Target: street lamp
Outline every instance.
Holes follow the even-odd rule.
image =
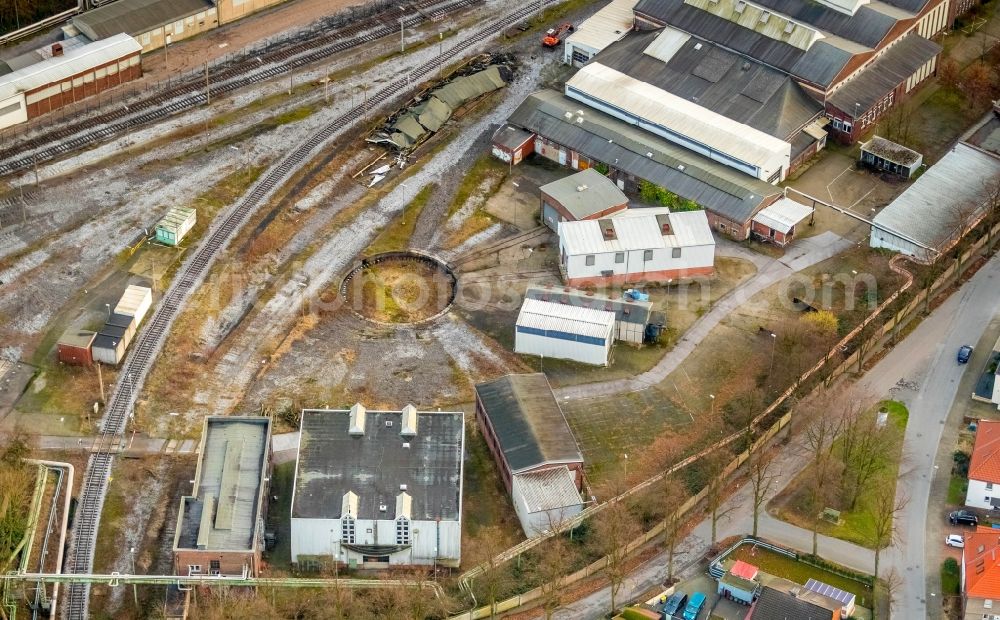
[[[774,356],[775,350],[776,337],[776,333],[772,332],[771,331],[770,335],[772,339],[772,344],[771,351],[769,368],[768,379],[770,382],[770,376],[773,371]]]
[[[405,16],[401,16],[399,19],[400,25],[400,33],[401,53],[405,52],[404,26],[405,22]]]
[[[107,320],[110,320],[111,316],[111,310],[110,305],[109,303],[105,303],[105,305],[107,309]]]
[[[624,476],[627,483],[628,456],[627,452],[623,454],[624,462],[623,460],[624,466]]]
[[[715,396],[714,394],[709,394],[710,402],[710,414],[712,418],[714,418]]]
[[[134,579],[136,574],[135,555],[136,550],[134,546],[129,549],[131,559],[131,563],[133,580],[133,595],[135,607],[138,608],[137,585]]]

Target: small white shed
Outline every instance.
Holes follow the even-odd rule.
[[[595,365],[607,365],[614,336],[615,314],[607,311],[577,307],[533,299],[525,299],[520,310],[515,329],[515,352],[546,357],[572,360]]]
[[[130,316],[134,318],[134,325],[136,329],[151,306],[152,300],[152,292],[150,288],[136,285],[129,285],[123,295],[114,309],[114,313]]]
[[[512,482],[512,497],[515,509],[524,532],[530,538],[541,535],[578,515],[583,509],[583,502],[575,482],[575,475],[565,465],[558,467],[514,475]]]

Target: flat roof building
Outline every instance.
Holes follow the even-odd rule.
[[[57,358],[61,363],[90,366],[93,362],[91,347],[96,335],[94,331],[71,328],[66,330],[57,342]]]
[[[544,373],[507,375],[496,380],[476,385],[476,412],[477,422],[489,449],[500,469],[501,477],[511,497],[523,529],[528,537],[536,536],[579,513],[584,507],[579,493],[583,485],[583,457],[571,430]]]
[[[651,302],[628,299],[623,296],[613,297],[567,287],[539,286],[529,286],[524,294],[526,298],[586,308],[609,311],[615,315],[614,338],[618,340],[639,344],[645,342],[646,327],[657,319],[665,321],[661,314],[657,312],[658,317],[654,317]]]
[[[784,197],[766,207],[754,216],[751,228],[754,237],[762,241],[774,243],[780,246],[785,246],[792,240],[796,232],[796,226],[814,213],[814,209],[786,197]]]
[[[557,230],[559,222],[595,219],[616,213],[628,208],[628,199],[620,188],[607,177],[592,168],[589,168],[539,187],[543,223],[553,230]]]
[[[460,412],[422,412],[409,404],[400,411],[372,411],[357,403],[349,410],[303,410],[291,512],[291,561],[302,564],[331,561],[364,568],[387,568],[391,566],[434,565],[457,567],[461,559],[462,480],[464,447],[464,415]]]
[[[196,210],[191,208],[175,206],[169,210],[165,216],[158,222],[155,228],[155,237],[157,242],[172,246],[177,246],[196,223]]]
[[[263,528],[270,469],[271,418],[260,416],[210,416],[205,418],[199,450],[199,459],[191,495],[182,497],[173,545],[174,571],[180,575],[202,574],[259,577],[264,534]]]
[[[922,155],[918,152],[879,136],[874,136],[871,140],[861,145],[860,163],[872,169],[887,172],[909,179],[922,165]]]
[[[216,5],[210,0],[117,0],[74,16],[71,21],[75,29],[95,41],[124,33],[138,41],[144,53],[184,39],[219,26]]]

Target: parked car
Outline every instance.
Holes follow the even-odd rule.
[[[973,351],[973,347],[968,345],[964,345],[959,348],[957,356],[957,360],[959,364],[966,364],[970,359],[971,355]]]
[[[945,541],[947,546],[959,548],[964,548],[964,536],[956,534],[952,534],[947,536]]]
[[[978,526],[978,517],[974,514],[965,510],[960,510],[949,513],[949,521],[953,524],[957,524],[973,526]]]
[[[684,592],[676,591],[666,600],[662,609],[662,616],[663,620],[672,620],[678,617],[682,613],[685,604],[687,600],[687,596]]]
[[[694,592],[691,596],[683,613],[683,620],[697,620],[701,610],[705,603],[706,599],[706,595],[700,592]]]

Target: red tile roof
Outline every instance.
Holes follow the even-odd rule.
[[[993,421],[981,420],[978,425],[975,441],[975,445],[972,453],[968,477],[975,480],[996,483],[1000,483],[1000,421]]]
[[[758,572],[758,568],[755,566],[741,560],[737,560],[729,570],[729,573],[735,576],[748,580],[754,580]]]
[[[979,526],[975,532],[966,536],[963,552],[963,562],[965,566],[965,594],[970,597],[1000,599],[1000,530],[989,527]]]

